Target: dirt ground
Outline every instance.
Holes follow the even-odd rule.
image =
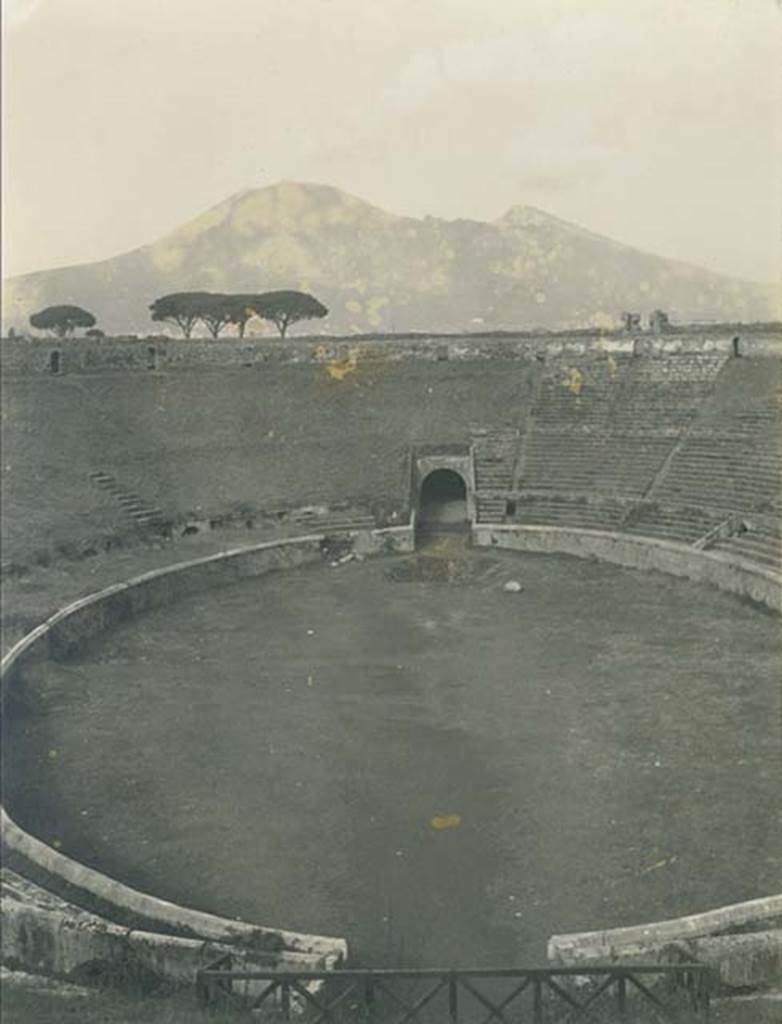
[[[356,963],[388,966],[526,966],[545,963],[545,942],[552,933],[614,926],[674,916],[777,891],[782,877],[782,825],[778,816],[780,717],[778,618],[759,608],[691,582],[567,558],[469,550],[455,537],[411,556],[289,571],[194,597],[114,631],[79,661],[30,669],[8,724],[6,768],[7,803],[21,825],[71,855],[162,897],[263,924],[347,936]],[[520,581],[520,593],[504,589],[509,580]]]

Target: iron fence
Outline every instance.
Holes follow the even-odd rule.
[[[229,955],[197,972],[197,995],[202,1006],[232,1004],[253,1010],[264,1008],[284,1021],[301,1020],[303,1024],[564,1024],[572,1022],[647,1024],[683,1024],[708,1021],[713,980],[711,969],[699,964],[655,965],[621,965],[494,970],[354,970],[314,971],[254,970],[235,968]]]

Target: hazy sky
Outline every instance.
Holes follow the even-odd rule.
[[[778,0],[4,0],[4,201],[5,275],[110,256],[154,239],[234,192],[288,178],[333,184],[400,214],[494,219],[514,204],[531,204],[631,244],[740,276],[771,281],[782,273],[782,3]]]

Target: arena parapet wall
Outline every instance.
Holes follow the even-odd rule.
[[[69,858],[24,831],[3,811],[3,843],[15,866],[88,911],[83,920],[81,911],[62,928],[62,913],[30,905],[41,902],[40,894],[23,904],[19,928],[15,902],[7,942],[11,960],[30,968],[22,957],[29,946],[30,922],[47,931],[51,963],[71,963],[77,951],[84,956],[96,952],[89,936],[105,951],[114,929],[126,948],[130,941],[172,979],[190,978],[207,946],[213,952],[236,945],[267,958],[278,966],[337,965],[347,956],[347,941],[239,922],[185,908],[135,890]],[[2,662],[2,683],[5,691],[29,661],[66,656],[117,623],[190,594],[281,569],[322,561],[328,549],[326,535],[311,535],[233,549],[144,574],[67,605],[14,646]],[[679,919],[604,932],[551,937],[549,958],[564,963],[592,963],[646,957],[666,962],[684,952],[717,966],[726,986],[765,984],[779,967],[782,950],[782,894]],[[586,531],[539,531],[485,526],[473,525],[475,543],[528,550],[564,551],[584,557],[607,557],[606,543],[616,543],[614,538],[598,538]],[[349,539],[355,552],[366,555],[410,551],[414,545],[414,524],[403,527],[352,533]],[[611,561],[674,572],[682,552],[671,550],[676,546],[636,540],[636,554],[607,558]],[[71,934],[77,928],[82,944],[75,948]],[[695,551],[691,564],[710,558]],[[18,881],[10,886],[16,899],[20,887]]]
[[[782,611],[782,577],[776,572],[746,563],[740,564],[736,559],[719,552],[705,551],[668,541],[645,537],[628,537],[607,531],[539,526],[494,525],[477,523],[472,528],[473,541],[479,546],[547,553],[559,553],[587,559],[591,558],[641,570],[653,570],[710,584],[718,588],[755,601],[777,611]]]

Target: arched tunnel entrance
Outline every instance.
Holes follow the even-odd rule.
[[[417,523],[417,530],[425,533],[466,530],[468,525],[467,502],[467,491],[464,479],[458,472],[450,469],[440,468],[429,473],[422,482],[419,497]]]

